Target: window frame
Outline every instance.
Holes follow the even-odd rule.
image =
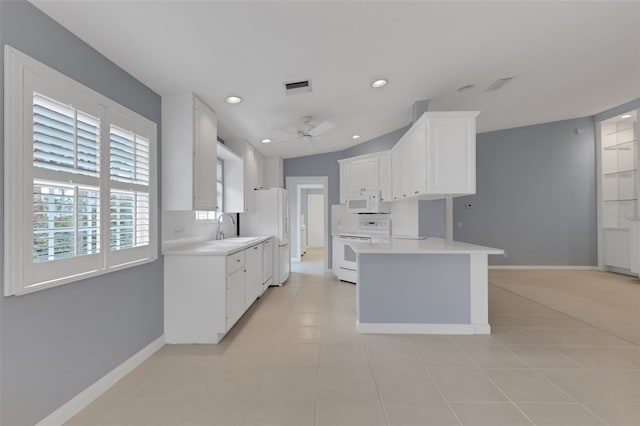
[[[6,44],[4,50],[5,93],[4,104],[4,266],[4,296],[25,294],[147,263],[153,262],[158,259],[157,127],[155,123]],[[33,118],[33,93],[34,87],[43,87],[47,90],[35,91],[60,102],[70,102],[78,110],[95,115],[100,121],[99,145],[99,171],[97,179],[74,175],[72,186],[98,186],[100,195],[99,212],[99,243],[98,253],[33,263],[33,194],[34,180],[46,180],[63,183],[60,172],[51,173],[55,178],[49,179],[47,173],[33,166]],[[120,189],[123,185],[110,185],[110,149],[109,126],[124,122],[128,122],[127,128],[149,140],[149,185],[145,188],[149,195],[149,245],[114,251],[110,247],[110,191]],[[125,184],[133,191],[137,191],[141,185]]]

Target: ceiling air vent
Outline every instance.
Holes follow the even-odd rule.
[[[311,80],[304,80],[300,81],[287,82],[283,83],[285,89],[285,93],[288,95],[300,93],[306,93],[312,91]]]
[[[514,77],[506,77],[497,80],[484,91],[489,92],[490,92],[498,90],[511,81]]]

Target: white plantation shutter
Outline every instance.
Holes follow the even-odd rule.
[[[110,168],[111,190],[110,199],[111,219],[110,232],[111,250],[119,250],[148,245],[150,232],[149,201],[150,151],[149,139],[111,124],[110,129]]]
[[[156,219],[157,215],[155,155],[157,130],[154,123],[10,47],[5,46],[5,183],[4,202],[5,230],[4,271],[5,295],[19,295],[154,260],[157,256]]]

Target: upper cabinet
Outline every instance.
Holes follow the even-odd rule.
[[[391,201],[391,158],[389,153],[376,153],[340,160],[340,199],[341,203],[345,203],[349,193],[354,192],[380,190],[382,201]]]
[[[202,101],[190,92],[185,94],[162,96],[162,201],[164,210],[217,210],[216,172],[217,166],[217,119],[215,113]]]
[[[475,122],[478,112],[425,112],[392,149],[392,164],[393,200],[417,198],[418,199],[436,199],[474,194],[476,190],[476,172],[475,168],[476,152],[476,135]]]
[[[381,201],[397,201],[411,199],[435,199],[474,194],[476,190],[476,135],[475,120],[479,112],[425,112],[414,124],[390,151],[382,152],[339,160],[340,166],[340,201],[345,204],[348,193],[366,190],[381,190]]]
[[[245,141],[244,162],[244,198],[245,202],[243,211],[247,212],[255,210],[255,196],[254,191],[266,188],[266,158],[250,144]]]

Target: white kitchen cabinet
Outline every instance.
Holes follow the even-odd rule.
[[[245,251],[246,260],[245,267],[245,306],[249,306],[262,294],[263,284],[263,244],[256,244]]]
[[[340,203],[344,205],[347,201],[347,198],[349,193],[350,177],[350,163],[346,161],[339,162],[339,168],[340,190]]]
[[[265,169],[264,173],[265,177],[264,187],[265,189],[276,188],[284,188],[284,163],[282,158],[277,156],[270,156],[265,158]]]
[[[245,271],[244,269],[240,269],[227,276],[226,281],[226,330],[230,329],[244,313],[246,304]]]
[[[378,175],[379,183],[379,188],[381,192],[381,201],[388,202],[392,201],[392,162],[390,153],[384,153],[379,156],[379,171]]]
[[[266,289],[265,283],[271,284],[273,253],[273,240],[271,238],[230,255],[180,255],[164,254],[164,318],[165,338],[168,343],[218,343],[252,304]],[[265,272],[265,261],[270,268]]]
[[[162,201],[164,210],[217,210],[216,170],[217,166],[217,119],[215,113],[202,101],[190,92],[185,94],[162,96]]]
[[[348,186],[349,192],[355,192],[379,190],[378,173],[379,175],[378,164],[378,155],[359,159],[352,159],[348,162],[350,169],[350,176]]]
[[[263,285],[262,292],[263,294],[269,286],[273,284],[273,265],[274,247],[273,238],[263,242],[263,274],[262,281]]]
[[[474,194],[476,189],[475,166],[476,151],[475,118],[478,112],[427,112],[422,115],[397,143],[392,150],[392,189],[393,201],[408,199],[436,199]]]
[[[393,192],[392,190],[393,201],[407,200],[412,194],[411,186],[412,178],[411,161],[412,147],[411,140],[405,137],[395,145],[392,151],[392,180]]]
[[[266,189],[266,170],[265,172],[266,164],[266,160],[264,155],[258,151],[254,149],[255,163],[255,189]]]
[[[252,211],[255,209],[255,197],[254,192],[256,189],[256,178],[257,174],[256,167],[256,163],[255,148],[249,143],[245,142],[244,163],[245,171],[244,180],[245,178],[244,186],[245,212]]]

